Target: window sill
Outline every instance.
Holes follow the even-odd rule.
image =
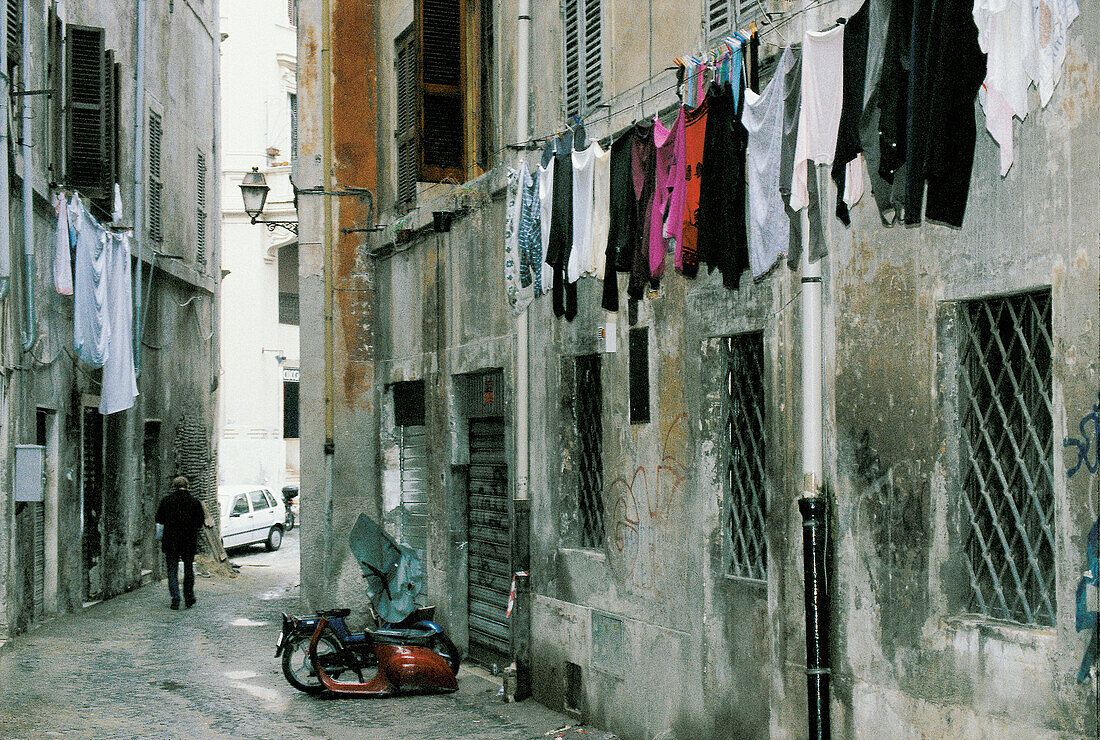
[[[580,557],[585,557],[603,563],[607,563],[607,553],[601,550],[577,547],[559,547],[558,552],[562,555],[574,555]]]
[[[747,586],[752,586],[766,588],[768,584],[767,580],[741,576],[726,573],[723,576],[726,581],[732,583],[743,584]]]
[[[973,632],[976,636],[994,639],[1002,643],[1018,645],[1024,647],[1040,647],[1057,642],[1057,628],[1032,625],[1026,625],[1002,621],[981,615],[968,615],[943,618],[943,625],[957,635]]]

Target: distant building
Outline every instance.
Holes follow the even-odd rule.
[[[298,482],[298,323],[298,242],[291,230],[253,225],[244,211],[239,185],[244,174],[257,166],[271,188],[262,220],[296,221],[290,175],[297,148],[295,3],[281,5],[259,0],[223,4],[222,30],[226,37],[222,44],[222,266],[225,274],[222,292],[222,393],[219,417],[219,482],[268,484],[276,491],[285,483]]]
[[[5,319],[0,346],[0,518],[0,640],[50,615],[66,613],[164,576],[163,558],[154,536],[154,513],[172,475],[187,474],[192,488],[212,512],[216,511],[214,420],[218,390],[218,314],[220,202],[218,122],[220,36],[216,1],[189,4],[93,0],[8,2],[6,67],[14,94],[0,93],[13,106],[3,158],[14,164],[4,197],[8,222],[0,240],[0,266],[11,260],[2,300]],[[96,222],[111,226],[116,185],[122,198],[115,231],[132,230],[129,293],[114,278],[100,283],[95,295],[120,311],[109,320],[114,338],[131,328],[138,394],[131,408],[112,413],[102,402],[108,372],[78,359],[74,347],[74,303],[89,301],[91,291],[78,282],[74,296],[59,294],[54,277],[72,270],[70,260],[57,254],[55,196],[79,197]],[[125,357],[126,342],[110,345],[110,357]],[[25,172],[32,192],[28,203],[22,195]],[[34,243],[25,245],[25,227]]]

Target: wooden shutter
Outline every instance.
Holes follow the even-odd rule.
[[[67,184],[94,198],[102,198],[108,159],[114,155],[107,141],[109,100],[106,84],[112,78],[105,66],[104,29],[70,25],[67,76],[68,103],[66,111]]]
[[[733,23],[733,0],[706,0],[706,18],[705,26],[708,39],[713,39],[730,31]]]
[[[163,133],[161,116],[157,113],[150,110],[148,132],[148,169],[149,173],[148,188],[148,233],[150,238],[158,242],[163,240],[162,219],[162,190],[163,186],[161,160],[162,139]]]
[[[7,49],[8,69],[21,63],[22,56],[22,0],[7,0],[6,10],[7,16]]]
[[[288,98],[290,122],[291,150],[291,159],[294,160],[298,157],[298,117],[297,96],[293,93],[289,93]]]
[[[602,100],[602,24],[600,0],[565,0],[564,9],[565,111],[567,118],[574,115],[582,117]]]
[[[102,69],[103,77],[103,159],[101,164],[99,193],[95,196],[101,200],[106,199],[106,212],[113,211],[113,185],[116,179],[118,156],[118,98],[117,69],[112,51],[105,49]]]
[[[449,177],[459,182],[465,181],[465,113],[463,96],[464,78],[464,0],[418,0],[416,4],[418,89],[420,97],[417,144],[418,176],[421,181],[437,182]]]
[[[602,31],[601,4],[600,0],[585,0],[584,51],[584,67],[585,113],[590,112],[594,106],[598,105],[602,99]]]
[[[397,38],[395,45],[395,62],[397,102],[395,136],[397,152],[397,205],[409,204],[415,200],[418,176],[416,135],[417,123],[417,71],[416,34],[411,26]]]
[[[204,154],[198,151],[196,161],[196,216],[197,220],[196,243],[196,264],[205,265],[207,261],[206,248],[206,229],[207,225],[206,194],[207,168]]]
[[[581,116],[583,106],[581,81],[581,56],[579,6],[579,0],[565,0],[564,7],[565,112],[567,118],[575,115]]]

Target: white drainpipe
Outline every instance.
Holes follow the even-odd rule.
[[[134,136],[133,207],[134,211],[132,244],[136,258],[136,283],[134,316],[139,317],[139,324],[133,336],[135,368],[136,373],[140,376],[142,355],[142,341],[145,323],[145,315],[143,311],[142,285],[143,281],[144,205],[144,154],[145,148],[144,135],[145,113],[144,83],[146,4],[145,0],[136,0],[137,5]],[[149,273],[152,280],[152,266]]]
[[[9,286],[11,272],[10,215],[9,173],[6,165],[10,144],[7,122],[9,118],[10,82],[6,70],[6,61],[0,65],[0,154],[4,159],[4,166],[0,166],[0,299],[6,296]],[[0,26],[3,32],[0,36],[0,60],[7,60],[7,43],[8,17],[5,12]]]
[[[24,268],[26,279],[26,328],[23,340],[23,351],[29,351],[37,341],[37,331],[35,309],[35,271],[33,205],[31,124],[33,116],[30,106],[31,96],[23,95],[22,100],[23,148],[22,174],[24,261]],[[31,33],[31,15],[30,0],[22,0],[22,79],[24,90],[28,88],[30,77]]]
[[[522,500],[528,499],[529,451],[530,444],[529,431],[529,327],[528,323],[529,303],[517,317],[517,364],[516,368],[517,382],[516,394],[517,404],[517,451],[516,455],[517,477],[516,498]],[[528,139],[528,82],[529,72],[530,0],[518,0],[518,7],[516,94],[517,98],[516,113],[516,141],[522,145]]]

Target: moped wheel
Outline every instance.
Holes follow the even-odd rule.
[[[310,694],[320,693],[324,688],[317,675],[309,656],[309,646],[312,639],[312,632],[300,632],[289,637],[282,654],[282,670],[286,679],[292,686],[300,691]],[[321,635],[317,648],[318,657],[332,656],[342,650],[336,637],[326,631]],[[326,672],[336,678],[343,669],[333,666],[330,668],[326,667]]]
[[[443,633],[436,633],[429,640],[428,647],[434,652],[444,659],[450,667],[453,673],[457,676],[460,665],[460,655],[458,649],[450,639]]]
[[[295,525],[295,516],[292,510],[291,512],[288,508],[285,520],[285,527],[287,532],[292,531]]]

